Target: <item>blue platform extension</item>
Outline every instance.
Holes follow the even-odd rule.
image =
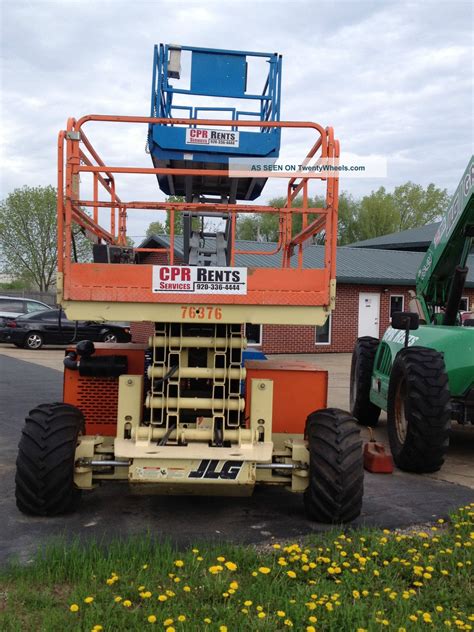
[[[281,67],[281,57],[277,54],[222,50],[159,44],[154,50],[151,116],[170,119],[170,124],[150,125],[148,143],[155,167],[188,168],[227,169],[229,157],[260,158],[278,158],[280,145],[280,129],[258,127],[244,130],[236,127],[212,127],[173,125],[174,118],[279,121],[280,113]],[[266,178],[232,178],[159,175],[158,179],[160,187],[165,194],[184,196],[189,203],[203,196],[212,196],[233,203],[237,200],[254,200],[260,195],[266,182]],[[249,58],[259,58],[265,60],[268,65],[260,94],[247,93],[247,75]],[[183,53],[191,57],[189,88],[180,88],[181,68],[181,57]],[[249,102],[249,109],[237,109],[235,100],[245,100]],[[172,86],[169,79],[176,80]],[[189,99],[191,105],[183,104]]]

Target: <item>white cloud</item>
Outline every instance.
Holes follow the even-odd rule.
[[[351,1],[208,1],[79,1],[5,0],[1,3],[2,31],[2,114],[1,198],[17,186],[56,183],[56,137],[68,117],[92,113],[148,115],[149,109],[153,45],[160,42],[249,50],[277,51],[283,54],[282,118],[289,120],[311,120],[333,126],[344,150],[361,155],[382,155],[388,159],[388,177],[382,180],[345,180],[342,186],[355,195],[363,195],[382,184],[389,189],[409,179],[424,184],[434,182],[453,191],[472,149],[472,6],[471,2]],[[109,126],[106,131],[90,125],[89,134],[106,160],[116,164],[150,164],[144,152],[146,128]],[[134,177],[122,178],[121,196],[125,199],[164,199],[152,175],[144,181]],[[131,234],[143,234],[153,213],[128,214]],[[301,132],[283,134],[288,143],[303,156],[311,141]],[[282,183],[269,182],[261,201],[282,193]]]

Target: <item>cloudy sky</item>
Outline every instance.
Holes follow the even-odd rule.
[[[94,113],[148,116],[149,110],[153,45],[158,42],[283,53],[282,120],[310,120],[333,126],[344,150],[364,156],[380,156],[387,159],[388,176],[380,179],[343,179],[341,188],[359,197],[382,185],[390,189],[409,180],[425,185],[432,182],[453,192],[473,147],[472,50],[473,8],[471,1],[330,1],[229,0],[81,1],[0,0],[1,14],[1,199],[18,186],[56,184],[56,137],[68,117]],[[145,152],[145,128],[101,129],[91,126],[88,133],[108,164],[152,166]],[[118,183],[121,199],[164,199],[151,175],[146,181],[127,177]],[[130,235],[143,235],[150,220],[158,218],[149,213],[129,214]],[[265,190],[262,201],[282,190],[275,180]]]

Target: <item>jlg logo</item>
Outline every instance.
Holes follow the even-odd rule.
[[[241,470],[243,463],[242,461],[225,461],[219,471],[216,470],[220,462],[219,460],[202,460],[196,470],[190,472],[188,478],[207,479],[214,479],[235,480],[238,476]]]

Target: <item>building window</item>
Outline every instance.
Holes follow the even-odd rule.
[[[263,339],[262,330],[262,325],[246,324],[245,327],[245,335],[247,339],[247,344],[250,346],[258,346],[262,344],[262,337]]]
[[[469,298],[467,297],[462,297],[460,303],[459,311],[469,311]]]
[[[389,314],[391,319],[394,312],[402,312],[404,309],[404,296],[402,295],[391,295],[390,298],[390,312]]]
[[[327,345],[331,344],[331,327],[332,315],[329,315],[324,325],[318,326],[315,327],[315,345]]]

